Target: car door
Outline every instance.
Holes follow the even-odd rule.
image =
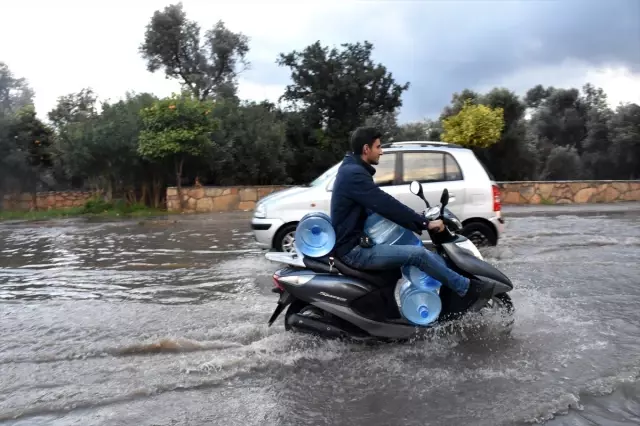
[[[400,183],[397,188],[402,188],[398,197],[404,204],[421,213],[425,208],[425,204],[421,199],[410,192],[409,183],[415,180],[422,184],[424,194],[431,206],[439,204],[441,195],[446,187],[449,192],[449,202],[448,207],[456,216],[463,215],[466,192],[462,172],[454,156],[445,151],[429,150],[403,152],[402,154]]]

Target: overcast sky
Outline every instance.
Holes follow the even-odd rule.
[[[605,89],[613,106],[622,101],[640,102],[640,0],[602,0],[398,1],[309,1],[183,0],[188,18],[197,20],[205,30],[221,18],[232,31],[241,31],[250,37],[252,68],[241,78],[240,95],[244,98],[277,100],[289,80],[289,72],[274,63],[278,53],[299,49],[317,40],[329,45],[367,40],[375,44],[374,59],[384,63],[400,83],[410,81],[411,87],[404,96],[400,119],[404,121],[436,116],[449,101],[453,92],[471,88],[483,91],[495,86],[505,86],[521,94],[538,83],[560,87],[579,87],[589,81]],[[179,87],[177,83],[165,79],[163,73],[150,74],[137,51],[153,12],[171,3],[166,0],[112,0],[108,1],[36,0],[0,0],[0,60],[7,63],[16,76],[27,78],[36,93],[36,106],[41,117],[53,108],[59,96],[91,86],[102,99],[117,99],[128,90],[168,95]]]

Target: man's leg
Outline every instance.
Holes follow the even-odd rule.
[[[357,269],[368,270],[385,270],[397,268],[407,265],[414,266],[431,276],[456,292],[462,297],[466,294],[470,284],[470,280],[460,275],[447,267],[443,258],[437,254],[431,252],[420,246],[397,246],[382,244],[368,248],[356,247],[341,260]]]

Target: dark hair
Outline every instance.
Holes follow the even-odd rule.
[[[352,132],[351,136],[350,141],[352,152],[356,155],[361,155],[365,145],[372,147],[375,140],[381,138],[381,134],[376,128],[372,127],[358,127]]]

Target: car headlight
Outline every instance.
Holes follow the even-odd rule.
[[[267,216],[267,212],[265,204],[258,204],[260,205],[256,206],[254,213],[254,217],[259,218],[266,218]]]

